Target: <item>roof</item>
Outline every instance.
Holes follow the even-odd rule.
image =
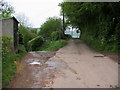
[[[12,18],[4,18],[0,19],[0,20],[4,20],[13,19],[19,23],[17,19],[14,17],[10,17]]]

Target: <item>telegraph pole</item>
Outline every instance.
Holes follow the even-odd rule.
[[[65,30],[64,21],[64,5],[63,8],[63,32]]]
[[[65,27],[64,22],[65,24],[64,19],[64,7],[65,6],[61,7],[63,11],[62,14],[63,17],[61,22],[62,24],[62,32],[61,35],[62,33],[61,37],[65,37],[64,36]]]

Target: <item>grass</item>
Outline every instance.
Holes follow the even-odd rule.
[[[12,39],[13,37],[5,35],[6,36],[2,36],[2,43],[0,42],[2,45],[1,47],[0,45],[0,61],[1,59],[0,65],[2,62],[2,88],[8,88],[6,87],[10,84],[9,83],[13,78],[16,72],[16,66],[15,61],[21,60],[22,57],[26,52],[24,45],[20,45],[19,43],[18,49],[19,53],[17,54],[16,54],[12,51],[14,50],[13,47],[13,40]],[[0,79],[1,81],[1,76]]]
[[[16,72],[16,63],[15,65],[14,61],[17,61],[21,59],[24,54],[25,53],[20,53],[18,54],[7,54],[7,55],[3,61],[2,62],[2,69],[3,67],[2,72],[2,86],[3,88],[7,88],[7,87],[9,83],[12,79],[14,76]]]
[[[44,42],[42,46],[41,46],[36,50],[43,51],[47,51],[58,50],[58,49],[63,47],[63,46],[67,45],[67,41],[65,40],[63,40],[53,41],[48,40]]]
[[[8,88],[6,87],[10,84],[9,83],[13,78],[16,72],[16,66],[15,61],[20,61],[21,60],[23,56],[26,52],[24,45],[19,45],[18,47],[19,53],[18,54],[12,53],[8,52],[10,53],[3,54],[2,59],[2,87],[4,88]]]
[[[118,45],[113,43],[111,44],[101,44],[101,40],[95,39],[94,37],[94,39],[91,37],[87,35],[85,36],[87,37],[82,37],[81,39],[85,41],[88,45],[98,51],[100,51],[108,53],[118,53],[119,52],[118,49]]]

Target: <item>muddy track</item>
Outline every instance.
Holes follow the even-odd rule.
[[[52,85],[52,80],[54,77],[55,72],[57,72],[57,70],[54,70],[57,68],[50,66],[49,67],[49,63],[50,65],[55,62],[48,61],[48,59],[52,57],[57,53],[54,51],[43,51],[45,52],[41,51],[43,52],[30,52],[25,55],[23,59],[20,63],[16,62],[17,66],[17,73],[14,78],[11,82],[9,86],[9,88],[38,88],[45,87],[45,84],[49,83],[47,84],[50,84],[51,83]]]
[[[17,68],[17,73],[14,78],[11,82],[9,86],[11,88],[117,88],[118,86],[118,63],[113,60],[110,58],[100,53],[93,50],[82,41],[77,39],[72,39],[68,41],[68,45],[55,52],[56,51],[36,52],[30,52],[24,56],[23,61],[22,59],[21,63],[16,63],[18,67]]]

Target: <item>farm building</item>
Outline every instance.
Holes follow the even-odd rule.
[[[13,18],[1,19],[0,22],[0,31],[2,31],[2,34],[0,36],[6,35],[14,37],[13,38],[13,47],[15,52],[19,51],[17,50],[18,42],[19,41],[18,38],[18,23],[20,22],[17,21],[15,17],[11,17]]]

